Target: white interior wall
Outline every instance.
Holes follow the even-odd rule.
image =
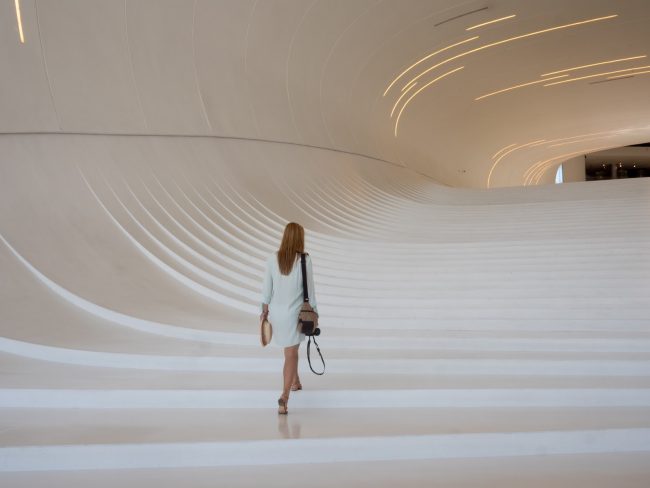
[[[554,166],[571,155],[649,141],[647,73],[613,82],[590,84],[606,75],[557,86],[532,85],[478,101],[480,95],[538,79],[544,73],[601,62],[638,57],[572,72],[572,77],[648,65],[643,48],[649,44],[647,24],[650,14],[646,0],[513,1],[500,0],[468,16],[454,17],[484,7],[454,0],[347,1],[343,2],[291,0],[255,2],[251,1],[148,0],[144,1],[78,0],[45,1],[21,0],[25,44],[18,39],[14,1],[0,4],[0,65],[6,68],[0,83],[0,132],[64,132],[225,136],[302,144],[359,154],[405,166],[450,186],[479,188],[538,184],[537,178],[527,179],[527,172],[538,164]],[[401,130],[395,135],[396,118],[407,98],[396,104],[407,81],[442,61],[446,63],[420,78],[420,87],[454,67],[464,69],[431,85],[411,101],[400,119]],[[471,37],[479,38],[444,51],[419,65],[384,96],[387,86],[406,68],[431,53]],[[466,27],[513,13],[517,17],[469,32]],[[496,163],[493,155],[513,144],[518,147]]]

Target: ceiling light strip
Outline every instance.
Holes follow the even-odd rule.
[[[551,160],[547,160],[548,162],[540,167],[535,173],[536,174],[530,176],[529,182],[532,183],[532,180],[535,179],[535,184],[538,184],[541,178],[544,174],[547,169],[555,164],[557,160],[565,160],[571,157],[587,153],[601,150],[611,148],[611,146],[602,146],[584,150],[578,151],[559,156]]]
[[[20,39],[21,43],[25,42],[22,24],[21,14],[20,7],[20,0],[15,0],[15,6],[17,21]]]
[[[404,86],[401,91],[406,91],[412,87],[413,85],[417,83],[417,81],[413,81],[406,85]]]
[[[605,136],[587,137],[589,138],[578,139],[571,141],[548,145],[547,148],[563,146],[587,141],[599,140],[605,137],[611,137],[616,134],[614,133]]]
[[[515,14],[497,19],[483,23],[467,28],[466,27],[466,31],[469,31],[480,27],[498,22],[516,17],[516,15]]]
[[[594,74],[580,77],[576,78],[572,78],[565,80],[549,83],[542,86],[550,86],[559,84],[568,83],[581,80],[613,74],[643,69],[650,68],[650,64],[645,66],[635,67],[613,71]]]
[[[507,146],[506,146],[495,153],[492,157],[493,160],[501,153],[505,150],[517,145],[518,144],[514,143]]]
[[[625,75],[621,75],[613,76],[608,77],[608,80],[619,79],[617,78],[626,77],[631,77],[642,74],[646,74],[650,73],[650,70],[646,70],[646,71],[635,72],[629,73]]]
[[[425,61],[435,55],[457,46],[479,38],[479,36],[475,36],[445,47],[426,56],[410,66],[394,79],[388,87],[383,94],[384,97],[392,87],[400,78],[414,67]],[[409,84],[413,83],[413,79],[410,83]]]
[[[615,146],[609,145],[605,146],[596,147],[585,149],[571,153],[561,155],[551,159],[541,162],[542,163],[550,163],[545,166],[553,165],[552,161],[563,158],[567,158],[581,154],[587,154],[598,151],[610,149]],[[642,130],[646,130],[650,127],[646,126],[644,127],[623,129],[615,131],[609,131],[613,133],[630,132],[634,132]],[[540,167],[536,174],[531,176],[529,180],[531,183],[533,178],[537,178],[536,179],[535,183],[539,183],[539,181],[545,170],[545,168]]]
[[[464,66],[461,66],[450,71],[436,78],[424,85],[414,93],[411,96],[405,103],[402,107],[397,117],[394,132],[396,138],[397,136],[397,131],[400,119],[402,114],[404,110],[411,100],[426,88],[436,82],[464,68]]]
[[[492,166],[489,172],[487,180],[487,188],[490,188],[490,182],[493,171],[503,158],[508,155],[514,151],[537,143],[544,142],[544,139],[538,140],[523,144],[515,147],[503,153],[495,162]]]
[[[579,66],[574,67],[561,70],[543,74],[540,76],[547,76],[565,72],[569,71],[573,71],[590,67],[619,62],[644,58],[648,55],[639,55],[641,56],[636,56],[606,61]]]
[[[390,115],[391,119],[397,107],[400,102],[404,97],[410,90],[412,88],[417,84],[417,80],[416,82],[412,83],[408,89],[402,94],[394,105]]]
[[[477,101],[494,95],[524,87],[547,82],[547,80],[555,79],[569,76],[565,74],[554,77],[548,78],[542,80],[538,80],[513,86],[508,88],[503,89],[483,95],[476,98],[475,97],[475,101]]]
[[[603,131],[592,133],[579,134],[579,135],[569,137],[552,139],[547,141],[548,142],[566,141],[568,140],[588,137],[597,135],[606,134],[618,133],[623,131],[625,130],[611,130],[609,131]],[[627,130],[631,130],[633,129],[629,129]]]
[[[415,81],[429,72],[438,67],[449,62],[459,58],[485,49],[517,40],[534,36],[549,32],[572,27],[589,23],[591,23],[618,17],[618,14],[614,14],[608,16],[591,19],[563,25],[537,31],[517,36],[492,43],[464,52],[452,57],[448,58],[424,71],[411,80]],[[391,84],[385,93],[390,89]]]
[[[536,163],[527,170],[523,175],[529,174],[526,180],[525,185],[532,183],[533,178],[537,178],[536,184],[537,183],[548,166],[552,165],[556,160],[570,157],[607,148],[612,146],[601,146],[593,148],[581,150],[563,154]]]

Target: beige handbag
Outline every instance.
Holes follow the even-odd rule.
[[[306,261],[305,254],[301,252],[301,266],[303,290],[303,301],[298,318],[298,331],[307,336],[320,335],[320,330],[318,327],[318,314],[313,309],[309,303],[307,280]]]
[[[319,336],[321,331],[318,327],[318,315],[313,309],[309,303],[307,279],[306,262],[305,254],[301,252],[301,264],[303,291],[303,303],[299,313],[297,326],[299,332],[309,337],[307,345],[307,357],[310,369],[314,373],[318,375],[323,375],[325,371],[325,362],[315,336]],[[310,355],[310,348],[312,339],[323,364],[323,372],[316,372],[312,367]]]
[[[267,318],[263,318],[260,322],[260,337],[261,343],[263,347],[267,346],[271,341],[272,337],[272,326],[270,322],[269,322]]]

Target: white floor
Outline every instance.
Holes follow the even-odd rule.
[[[3,487],[64,486],[515,486],[650,486],[650,260],[644,250],[650,245],[649,182],[636,180],[471,192],[440,187],[407,171],[356,158],[293,147],[239,142],[155,138],[2,136],[0,149],[14,164],[0,166],[3,189],[0,196],[0,482]],[[287,418],[274,411],[280,387],[280,350],[258,346],[257,317],[262,259],[275,248],[285,221],[298,220],[306,225],[324,331],[320,342],[328,363],[324,377],[311,375],[301,349],[301,374],[305,390],[292,395]],[[253,156],[263,149],[269,164],[255,163]],[[311,175],[307,189],[299,174]]]

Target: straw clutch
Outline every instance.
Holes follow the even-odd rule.
[[[271,342],[272,334],[272,324],[265,318],[260,321],[260,338],[262,346],[266,346]]]

